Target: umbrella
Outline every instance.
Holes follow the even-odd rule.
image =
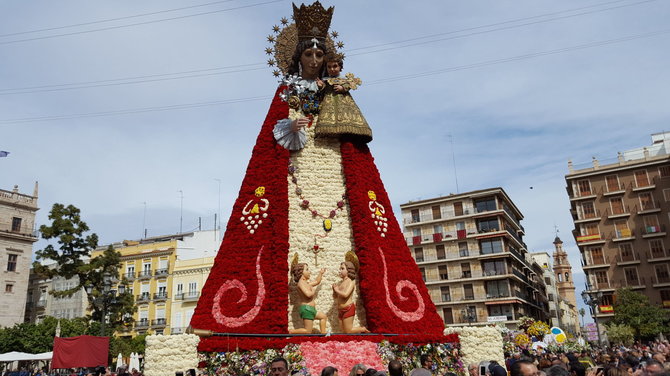
[[[122,355],[120,352],[117,357],[116,364],[116,371],[118,372],[119,369],[122,368],[123,364]]]

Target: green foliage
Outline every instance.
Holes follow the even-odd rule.
[[[668,313],[659,306],[651,305],[647,296],[633,291],[627,288],[625,289],[618,289],[616,292],[616,301],[614,305],[614,317],[611,323],[628,326],[633,330],[635,338],[650,338],[656,336],[659,332],[667,331],[668,319]]]
[[[112,289],[112,285],[105,286],[103,277],[106,273],[114,280],[118,282],[120,261],[120,255],[111,245],[100,255],[90,260],[91,252],[97,248],[99,238],[94,233],[87,235],[90,229],[86,223],[81,219],[80,210],[72,205],[65,206],[56,202],[48,215],[52,225],[41,225],[40,230],[42,238],[48,241],[56,240],[57,248],[53,244],[49,244],[43,249],[36,252],[37,260],[32,264],[35,272],[47,278],[53,278],[57,276],[71,280],[77,278],[78,284],[69,290],[50,292],[55,296],[70,296],[88,285],[93,288],[92,293],[87,295],[89,304],[92,312],[90,319],[97,323],[101,322],[103,317],[103,311],[106,311],[108,325],[104,334],[110,334],[132,316],[136,309],[132,295],[127,292],[113,298],[108,294],[104,294],[105,288]],[[100,326],[97,324],[87,328],[88,334],[100,335]],[[44,260],[50,260],[56,263],[52,266],[41,265]],[[125,284],[126,280],[122,280],[120,284]]]
[[[45,352],[52,351],[54,338],[59,319],[48,316],[41,322],[36,324],[30,323],[19,323],[14,326],[0,329],[0,353],[15,351],[33,353]],[[78,318],[74,319],[60,319],[62,337],[76,336],[86,334],[88,329],[88,321],[84,318]]]
[[[607,327],[607,335],[609,340],[614,344],[619,344],[628,345],[632,344],[634,339],[635,333],[633,329],[627,325],[610,323]]]

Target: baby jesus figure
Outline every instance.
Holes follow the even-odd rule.
[[[315,137],[334,137],[342,135],[352,135],[366,142],[372,141],[372,132],[367,122],[348,91],[354,90],[361,84],[361,80],[351,73],[347,73],[344,78],[340,77],[343,66],[343,59],[341,55],[329,54],[326,58],[326,72],[328,76],[316,80],[323,97],[321,102],[318,120],[315,130]]]

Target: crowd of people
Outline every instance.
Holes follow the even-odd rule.
[[[512,354],[505,354],[505,365],[492,360],[486,360],[468,365],[467,376],[670,376],[670,344],[664,340],[643,344],[638,342],[629,347],[611,347],[597,348],[590,351],[559,353],[540,351],[522,351]],[[429,376],[438,375],[434,372],[433,359],[428,355],[421,355],[420,360],[421,367],[413,369],[408,374],[403,370],[401,362],[394,360],[389,362],[387,370],[379,370],[367,367],[363,364],[357,364],[350,370],[341,371],[331,366],[322,369],[320,376],[362,376]],[[271,362],[269,374],[273,376],[290,376],[290,366],[284,358],[277,358]],[[456,376],[449,373],[444,376]]]

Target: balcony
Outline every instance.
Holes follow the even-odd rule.
[[[167,276],[168,274],[168,270],[167,268],[163,268],[161,269],[157,269],[155,272],[155,276],[158,277],[163,276]]]
[[[618,242],[627,241],[635,239],[635,234],[634,230],[626,229],[619,229],[621,230],[616,230],[613,232],[611,237],[613,242]]]
[[[643,238],[664,237],[666,234],[666,230],[665,225],[656,225],[654,226],[650,226],[642,227],[640,230],[640,234],[641,232]]]
[[[635,278],[625,279],[619,281],[619,286],[617,287],[625,288],[625,287],[633,289],[644,289],[645,287],[645,278],[643,277],[639,277]]]
[[[584,212],[580,210],[578,216],[577,220],[574,221],[575,224],[580,223],[599,221],[602,219],[601,214],[599,208],[598,210],[595,210],[595,212],[585,213]]]
[[[647,262],[653,262],[670,261],[670,250],[667,251],[662,249],[654,249],[654,250],[647,252]]]
[[[664,275],[658,276],[659,275],[655,276],[654,277],[652,281],[653,287],[657,288],[660,287],[666,287],[670,286],[670,276],[668,275]]]
[[[152,271],[150,270],[144,270],[138,273],[138,278],[139,280],[143,280],[150,279],[152,276]]]
[[[596,256],[592,256],[587,258],[587,264],[583,264],[582,268],[584,269],[607,268],[610,266],[610,262],[607,258],[602,255],[598,255]]]
[[[40,299],[35,303],[35,307],[38,308],[42,308],[46,307],[47,303],[47,300],[45,299]]]
[[[617,265],[621,266],[624,265],[637,264],[641,263],[636,253],[632,252],[631,253],[623,255],[619,254],[620,255],[616,255],[616,261]]]
[[[185,330],[185,328],[181,327],[173,327],[171,328],[170,329],[170,334],[176,335],[179,334],[183,334]]]
[[[647,181],[638,182],[636,181],[635,187],[634,185],[633,187],[631,182],[632,190],[633,192],[637,192],[647,190],[654,189],[656,186],[657,177],[654,177],[650,182],[647,178]]]
[[[164,318],[158,318],[151,321],[151,327],[154,328],[164,328],[166,325],[166,319]]]
[[[135,329],[137,330],[148,329],[150,323],[148,319],[144,319],[144,318],[137,321],[135,323]]]
[[[661,209],[657,203],[653,202],[645,202],[647,203],[643,203],[637,212],[638,215],[643,215],[648,214],[657,213],[661,211]]]
[[[200,294],[199,292],[195,291],[194,292],[180,293],[176,294],[175,296],[175,300],[181,300],[185,302],[187,302],[198,301]]]
[[[595,234],[577,235],[576,231],[572,230],[575,237],[575,239],[579,246],[583,246],[600,244],[604,244],[606,241],[599,233]]]
[[[609,219],[614,219],[628,217],[631,215],[630,207],[626,204],[625,206],[613,209],[607,208],[605,212],[605,216]]]
[[[441,301],[444,302],[451,302],[451,295],[449,294],[442,294],[441,297]]]
[[[149,302],[151,298],[151,294],[148,292],[144,292],[139,295],[136,296],[136,302],[138,303]]]
[[[134,281],[136,279],[135,272],[133,271],[129,271],[123,276],[129,281]]]
[[[610,196],[623,194],[626,192],[626,188],[624,184],[618,183],[614,185],[607,184],[606,189],[603,193],[602,192],[603,196]]]
[[[153,300],[156,301],[163,301],[167,300],[167,292],[165,291],[160,291],[162,292],[154,293]]]

